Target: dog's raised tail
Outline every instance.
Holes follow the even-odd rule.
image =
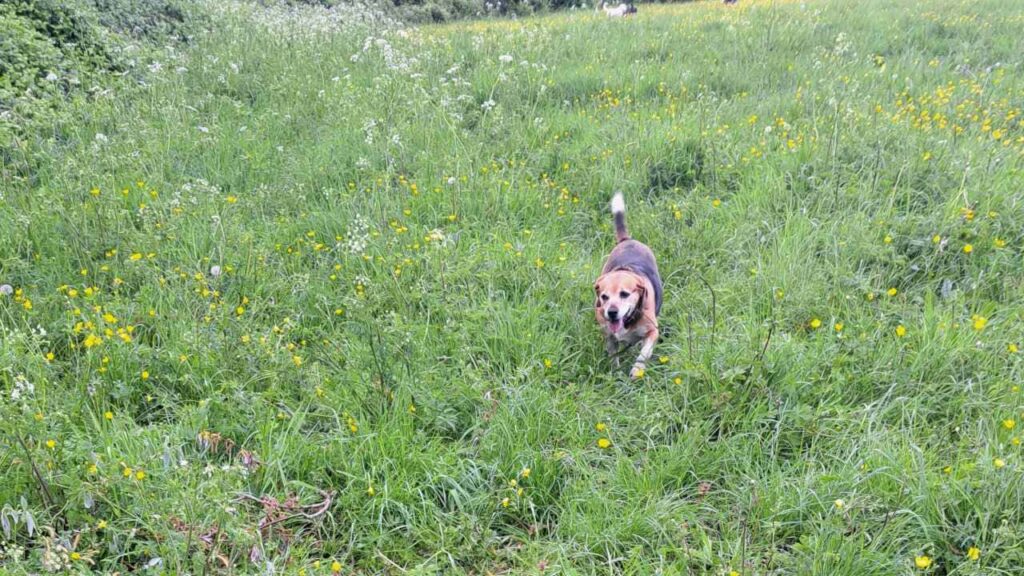
[[[621,242],[630,239],[625,220],[625,202],[621,192],[616,192],[611,201],[611,210],[613,215],[617,242]]]

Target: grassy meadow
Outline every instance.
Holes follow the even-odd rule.
[[[0,176],[0,573],[282,574],[1005,575],[1024,573],[1024,396],[1021,391],[1024,337],[1024,3],[983,0],[748,1],[642,6],[636,18],[608,19],[589,10],[409,28],[361,9],[280,8],[211,0],[197,5],[208,20],[189,42],[137,54],[145,74],[67,101],[59,121],[21,135]],[[626,193],[630,231],[658,254],[666,295],[654,360],[639,381],[610,366],[593,315],[593,281],[614,241],[607,201],[616,189]]]

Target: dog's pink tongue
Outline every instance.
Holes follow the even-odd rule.
[[[622,327],[622,322],[620,318],[615,320],[609,320],[609,326],[610,330],[614,333],[616,333],[620,331]]]

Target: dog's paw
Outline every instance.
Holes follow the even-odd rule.
[[[630,372],[631,379],[637,380],[643,378],[645,373],[644,365],[634,365]]]

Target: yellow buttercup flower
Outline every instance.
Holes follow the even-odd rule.
[[[810,322],[810,327],[813,329],[818,329],[821,325],[822,324],[821,320],[817,318],[813,318]]]
[[[965,244],[962,249],[965,254],[969,254],[973,252],[973,245],[971,244]]]
[[[924,555],[915,557],[915,563],[916,567],[923,570],[926,569],[932,565],[932,559],[926,555]]]
[[[598,447],[603,449],[607,449],[611,446],[611,442],[609,439],[605,438],[600,438],[597,442]]]
[[[907,332],[907,329],[901,324],[896,327],[895,332],[897,336],[897,337],[901,337],[901,338],[905,336]]]
[[[975,546],[971,546],[967,551],[966,555],[969,560],[975,561],[979,560],[981,552],[979,548]]]

